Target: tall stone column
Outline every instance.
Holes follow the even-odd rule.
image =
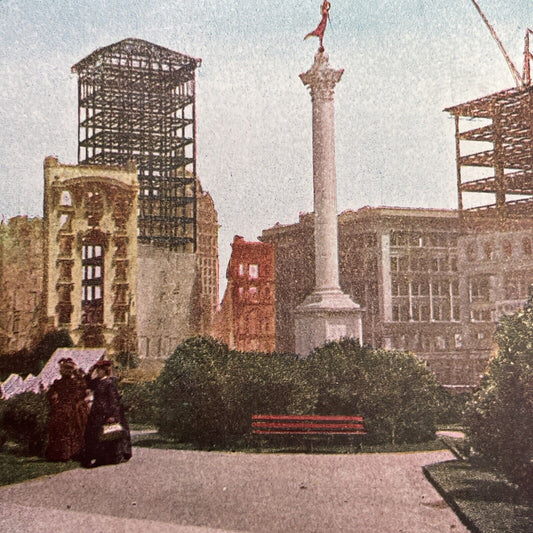
[[[315,56],[314,64],[309,71],[300,75],[302,82],[309,87],[312,101],[314,214],[315,250],[315,287],[313,291],[295,311],[295,326],[296,352],[303,357],[307,356],[312,350],[328,341],[337,340],[345,337],[362,339],[361,308],[342,292],[339,284],[337,207],[336,194],[334,103],[334,90],[344,71],[330,68],[327,54],[321,49]]]

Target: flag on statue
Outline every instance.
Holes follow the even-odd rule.
[[[320,47],[323,48],[323,43],[322,43],[325,30],[329,17],[329,12],[331,5],[328,0],[324,0],[321,7],[321,13],[322,17],[316,29],[305,36],[304,40],[312,36],[316,36],[319,37],[320,43]]]

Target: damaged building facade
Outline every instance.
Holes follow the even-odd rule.
[[[363,307],[363,342],[375,347],[412,351],[426,361],[442,383],[457,390],[476,385],[493,351],[492,337],[501,314],[512,313],[526,302],[533,279],[532,233],[531,221],[507,221],[503,230],[501,221],[485,218],[478,222],[479,231],[465,231],[458,211],[452,210],[367,207],[356,211],[346,211],[339,215],[339,268],[341,288]],[[305,214],[297,224],[275,226],[263,231],[261,240],[275,246],[276,324],[276,351],[294,352],[294,311],[313,287],[314,248],[313,243],[313,214]]]
[[[43,227],[41,218],[29,218],[25,216],[18,216],[0,223],[0,353],[15,352],[30,346],[38,339],[42,329],[40,321],[42,288],[43,284]]]
[[[63,165],[53,157],[45,159],[45,199],[44,220],[36,220],[43,236],[32,235],[33,261],[42,263],[31,272],[45,280],[34,284],[35,300],[44,304],[31,318],[32,327],[68,329],[78,346],[103,346],[112,353],[117,350],[117,338],[142,357],[167,358],[181,340],[193,335],[209,333],[218,298],[218,221],[213,199],[201,187],[196,170],[196,70],[202,61],[139,39],[126,39],[95,51],[72,67],[78,78],[78,165]],[[11,307],[1,314],[7,336],[3,343],[7,351],[29,345],[29,334],[16,343],[11,337],[21,321],[10,297]],[[12,278],[8,270],[3,268],[7,280]],[[10,255],[3,251],[2,262]]]
[[[275,318],[276,308],[275,269],[274,246],[268,243],[246,241],[242,236],[235,236],[232,245],[232,251],[226,274],[227,285],[219,312],[216,317],[213,335],[234,350],[272,353],[276,350],[276,329]]]
[[[204,274],[197,256],[198,236],[198,197],[202,195],[196,172],[196,108],[195,75],[202,61],[139,39],[126,39],[95,51],[72,67],[78,78],[78,112],[79,164],[104,165],[125,164],[132,159],[137,163],[139,187],[137,225],[138,308],[137,312],[140,357],[167,357],[181,340],[199,331],[202,313],[202,287],[209,286],[201,279]]]
[[[127,332],[136,340],[137,232],[137,199],[138,193],[137,170],[134,163],[121,167],[86,165],[61,165],[56,158],[47,157],[44,167],[45,186],[44,195],[44,242],[43,246],[44,276],[43,306],[45,322],[49,328],[68,330],[76,346],[101,347],[112,346],[117,334]]]

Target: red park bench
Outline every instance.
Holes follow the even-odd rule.
[[[332,437],[337,436],[344,436],[355,437],[359,444],[362,436],[367,433],[362,416],[353,416],[335,415],[331,416],[313,415],[261,415],[257,414],[252,416],[252,431],[254,435],[265,436],[275,435],[282,436],[292,436],[297,435],[301,437],[324,436]]]

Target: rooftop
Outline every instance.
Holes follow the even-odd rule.
[[[144,40],[133,38],[128,38],[107,46],[99,48],[71,67],[72,72],[80,74],[87,69],[97,68],[104,64],[110,64],[131,67],[142,67],[140,66],[169,71],[177,71],[183,68],[198,68],[201,64],[201,59],[191,57],[154,44]]]

